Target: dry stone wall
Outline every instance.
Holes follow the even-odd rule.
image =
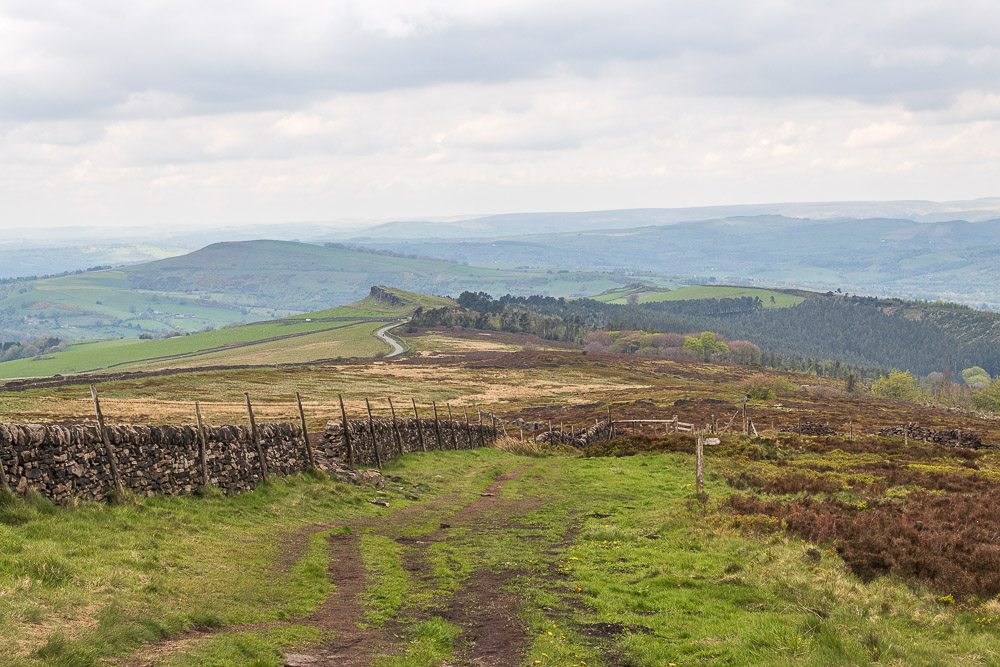
[[[966,448],[981,448],[985,447],[980,437],[975,433],[967,430],[957,429],[934,429],[910,422],[909,424],[884,428],[879,430],[876,435],[887,437],[902,438],[906,437],[910,439],[930,442],[942,445]]]
[[[0,424],[0,463],[11,488],[21,494],[31,488],[55,502],[64,503],[74,498],[85,500],[105,500],[113,486],[110,468],[99,429],[95,426],[66,426],[31,424]],[[177,426],[109,426],[107,430],[114,452],[123,486],[141,495],[171,495],[191,493],[202,485],[197,429],[193,425]],[[260,483],[261,477],[257,452],[249,427],[239,426],[205,427],[207,465],[210,482],[229,495],[251,490]],[[269,473],[286,475],[305,470],[308,465],[300,426],[288,423],[258,425]]]

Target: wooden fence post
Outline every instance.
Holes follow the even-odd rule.
[[[608,424],[609,432],[608,439],[612,440],[614,436],[614,430],[612,414],[612,410],[610,404],[608,406]]]
[[[374,429],[372,414],[368,397],[365,398],[368,417],[369,432],[376,460],[377,466],[380,470],[382,467],[382,461],[378,446],[378,444]]]
[[[423,452],[428,451],[425,444],[423,431],[416,404],[415,403],[415,399],[411,397],[414,414],[418,435],[420,445]]]
[[[342,395],[338,395],[339,403],[342,416],[342,429],[343,439],[347,453],[348,461],[349,466],[354,467],[355,463],[353,449],[349,431],[349,424],[347,418]]]
[[[447,404],[448,410],[449,428],[451,435],[453,450],[457,450],[458,448],[457,439],[455,431],[455,423],[453,419],[450,403]]]
[[[743,420],[743,430],[744,434],[749,434],[749,430],[747,414],[747,403],[745,398],[742,406]]]
[[[246,405],[251,428],[251,436],[254,442],[258,457],[260,470],[263,482],[267,482],[269,478],[269,473],[265,455],[257,426],[255,420],[248,392],[245,392]]]
[[[716,417],[713,413],[711,416],[711,433],[714,435],[716,432]]]
[[[850,420],[849,424],[850,436],[850,441],[852,442],[854,441],[853,420]]]
[[[311,468],[316,468],[313,450],[310,442],[303,408],[299,392],[296,392],[296,396],[300,418],[303,437],[308,462]]]
[[[673,418],[672,431],[673,433],[677,433],[678,429],[678,415],[675,414]]]
[[[470,422],[468,413],[467,406],[463,406],[465,416],[466,430],[468,449],[474,448],[473,435]]]
[[[442,440],[441,436],[439,420],[438,413],[436,406],[436,401],[432,401],[433,410],[434,414],[434,422],[437,444],[437,449],[442,450],[444,449]]]
[[[401,436],[398,427],[398,425],[391,397],[387,397],[391,412],[393,433],[399,454],[401,457],[404,453]]]
[[[908,446],[909,425],[908,421],[904,426],[904,446]]]
[[[123,488],[117,464],[116,455],[106,428],[95,385],[91,384],[90,388],[99,429],[109,466],[115,490],[121,491]]]
[[[703,480],[704,472],[703,468],[704,458],[704,446],[702,433],[698,431],[696,438],[696,491],[700,497],[704,492]]]
[[[199,457],[202,480],[202,484],[206,487],[210,485],[210,481],[207,464],[207,441],[201,416],[199,403],[195,401],[195,408],[199,440]]]

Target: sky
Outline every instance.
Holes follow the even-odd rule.
[[[530,211],[557,211],[801,201],[977,198],[1000,195],[1000,3],[989,1],[634,0],[598,1],[288,0],[0,0],[0,230],[79,225],[159,227],[262,222],[376,220]]]

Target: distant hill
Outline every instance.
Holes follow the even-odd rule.
[[[693,275],[729,283],[792,286],[823,291],[836,290],[954,301],[1000,309],[1000,294],[995,269],[1000,253],[1000,218],[977,222],[954,221],[923,223],[891,218],[816,220],[767,215],[618,229],[498,236],[486,239],[372,242],[373,247],[438,256],[471,263],[506,262],[529,254],[538,264],[560,264],[609,270],[644,271],[675,275]]]
[[[456,295],[466,289],[521,294],[537,293],[568,297],[583,296],[630,283],[636,277],[596,270],[574,270],[517,268],[520,262],[504,267],[484,268],[430,259],[417,259],[302,243],[264,240],[214,244],[186,255],[112,270],[95,271],[49,279],[0,284],[0,340],[20,340],[49,334],[72,340],[136,337],[145,332],[158,337],[173,331],[193,332],[234,323],[278,318],[333,307],[363,298],[373,284],[396,285],[404,289],[427,294]]]
[[[383,223],[356,233],[353,239],[361,243],[367,240],[440,239],[473,238],[534,234],[543,231],[549,233],[572,233],[605,229],[619,229],[725,218],[771,215],[819,220],[830,219],[846,219],[896,218],[920,222],[938,222],[956,220],[975,222],[1000,218],[1000,197],[964,201],[938,202],[915,200],[889,201],[801,202],[673,208],[653,208],[571,212],[529,212],[482,216],[450,221],[412,221]]]

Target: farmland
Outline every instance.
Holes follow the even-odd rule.
[[[673,301],[709,299],[729,299],[747,297],[760,299],[766,308],[780,308],[793,306],[802,302],[804,297],[791,291],[721,285],[695,285],[682,287],[672,290],[647,286],[641,284],[606,291],[590,298],[606,303],[617,304],[628,304],[630,296],[635,295],[635,302],[639,304]]]
[[[371,357],[387,352],[387,346],[372,335],[375,330],[402,317],[421,305],[436,306],[447,304],[450,300],[394,290],[406,304],[393,306],[368,297],[354,304],[295,317],[169,338],[149,340],[129,339],[78,342],[70,344],[66,351],[46,355],[39,359],[24,359],[0,363],[0,377],[26,377],[87,372],[112,369],[151,370],[167,367],[182,367],[230,364],[255,364],[300,363],[340,357]]]

